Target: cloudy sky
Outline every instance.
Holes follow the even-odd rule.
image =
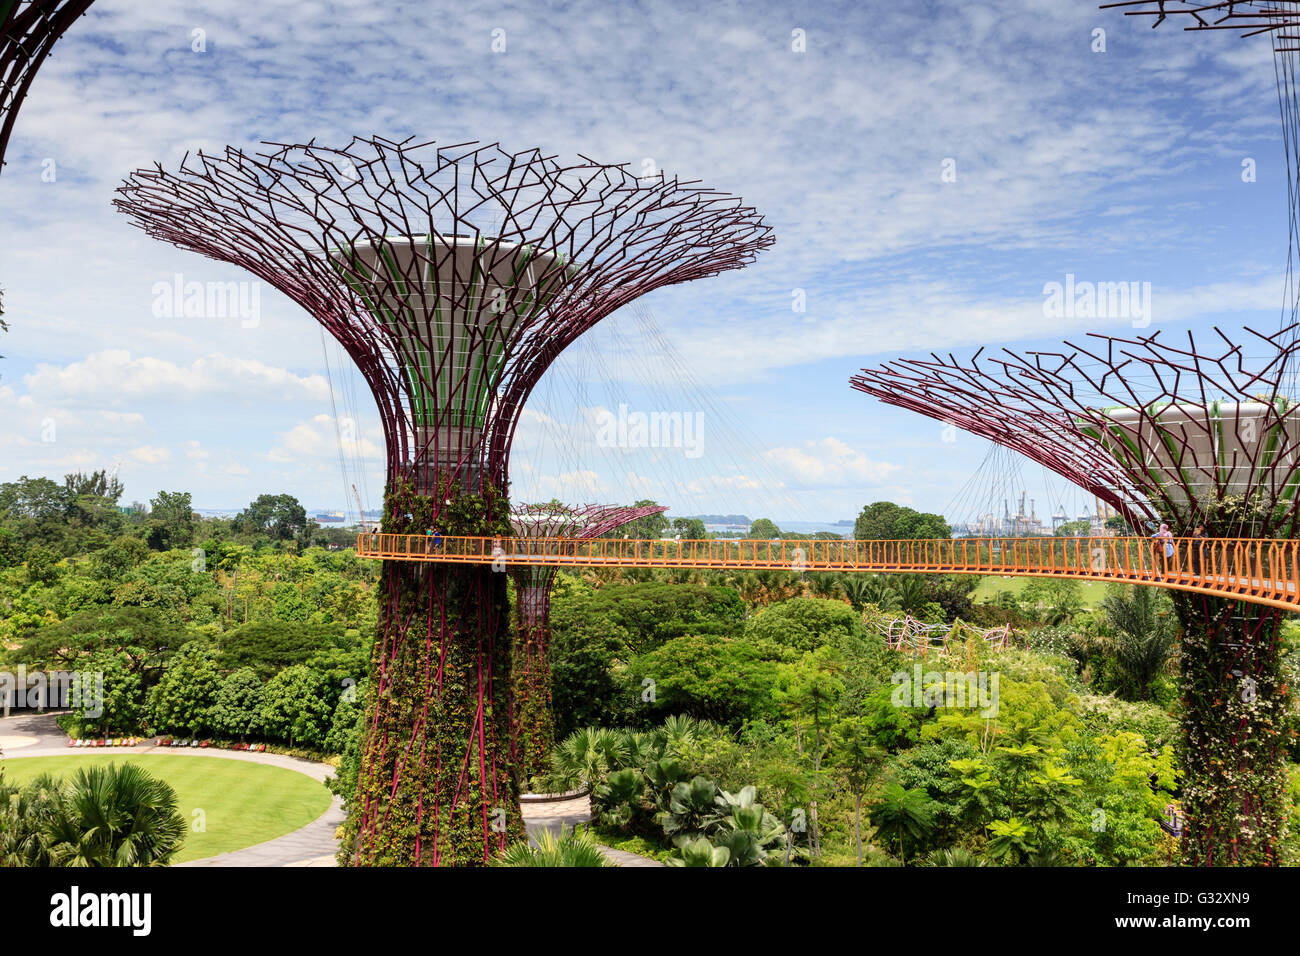
[[[1278,325],[1286,250],[1286,175],[1268,42],[1158,29],[1075,0],[901,4],[611,3],[265,0],[258,3],[100,0],[57,47],[24,104],[0,182],[0,276],[11,331],[0,343],[0,479],[117,466],[130,499],[189,489],[198,508],[238,508],[261,492],[290,492],[311,508],[344,507],[335,418],[355,414],[361,485],[371,503],[382,493],[372,404],[339,399],[360,384],[325,358],[318,326],[293,303],[262,285],[253,315],[170,316],[163,291],[172,283],[241,281],[239,270],[152,241],[111,209],[112,190],[129,170],[158,161],[173,169],[187,151],[310,139],[344,143],[355,133],[454,142],[477,140],[665,170],[743,196],[773,224],[777,241],[751,268],[650,294],[640,318],[625,309],[579,344],[538,389],[512,465],[516,497],[659,498],[680,513],[724,511],[802,520],[846,518],[882,497],[937,511],[960,501],[989,446],[848,389],[855,369],[915,352],[1046,346],[1088,332],[1166,331]],[[1149,315],[1046,316],[1044,287],[1071,274],[1083,281],[1150,283]],[[594,437],[599,420],[623,404],[635,411],[680,411],[700,424],[695,440],[670,449],[609,449]],[[640,371],[614,360],[620,350],[649,356]],[[1024,481],[1044,484],[1033,465]]]

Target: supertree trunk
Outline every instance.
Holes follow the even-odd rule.
[[[487,567],[389,561],[383,566],[381,602],[358,784],[340,855],[349,865],[484,865],[505,846],[525,836],[510,758],[508,712],[511,677],[509,607],[504,574]],[[401,506],[386,507],[386,524],[447,528],[449,515],[472,514],[494,499],[448,493],[430,497],[401,495]]]
[[[546,634],[551,582],[546,568],[526,568],[516,572],[516,613],[513,631],[513,673],[510,720],[511,752],[519,783],[523,786],[532,776],[545,772],[554,743],[554,721],[551,677]]]
[[[514,674],[510,712],[511,752],[520,785],[547,770],[555,736],[548,628],[551,595],[557,568],[545,566],[517,566],[511,570],[516,595],[512,653]],[[576,507],[553,502],[520,506],[512,512],[511,523],[515,536],[524,539],[541,537],[596,538],[642,518],[663,513],[667,507],[652,503],[628,506],[590,504]]]
[[[1279,665],[1280,610],[1197,594],[1174,592],[1175,607],[1183,630],[1182,669],[1182,731],[1180,759],[1186,830],[1183,846],[1184,862],[1191,866],[1274,865],[1286,827],[1285,805],[1287,774],[1283,738],[1286,696]]]

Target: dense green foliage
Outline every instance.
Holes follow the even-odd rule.
[[[1159,826],[1168,805],[1226,807],[1243,771],[1232,741],[1208,736],[1200,753],[1179,748],[1179,722],[1190,714],[1210,727],[1226,703],[1212,692],[1232,658],[1212,648],[1207,666],[1179,671],[1188,642],[1212,643],[1214,634],[1191,633],[1175,599],[1154,588],[1113,588],[1091,609],[1071,581],[1043,580],[974,604],[974,580],[948,575],[843,575],[628,568],[558,573],[550,607],[549,654],[557,740],[551,768],[533,788],[592,787],[599,837],[684,865],[1156,865],[1178,859],[1178,848]],[[0,484],[0,666],[91,671],[104,675],[104,707],[61,719],[76,736],[166,735],[264,741],[341,757],[334,789],[353,805],[358,790],[379,795],[393,780],[391,764],[362,781],[363,755],[379,702],[368,681],[378,623],[379,568],[344,549],[320,547],[284,496],[262,496],[236,521],[201,519],[183,493],[161,493],[148,508],[118,510],[116,481],[99,473]],[[444,729],[460,761],[477,715],[477,622],[487,613],[500,632],[493,673],[506,674],[508,595],[503,575],[441,571],[397,574],[384,585],[404,621],[397,666],[399,697],[433,704],[379,714],[390,739],[411,740],[426,718]],[[931,624],[1011,625],[1012,647],[993,650],[967,630],[920,661],[885,647],[884,627],[905,614]],[[1294,626],[1286,625],[1278,642],[1273,685],[1265,745],[1296,760],[1300,743],[1293,689],[1300,685]],[[435,517],[432,503],[411,497],[390,530],[437,527],[446,535],[484,527],[489,511],[477,496],[459,495]],[[926,515],[878,502],[858,517],[858,535],[881,538],[945,533]],[[968,676],[998,679],[996,716],[947,699],[900,702],[919,662],[924,693],[948,692]],[[1300,774],[1292,764],[1265,813],[1300,821]],[[1215,793],[1188,793],[1179,772],[1199,759],[1220,775]],[[441,703],[424,682],[444,634],[450,648]],[[506,710],[497,687],[484,716],[500,735]],[[654,515],[643,533],[699,533]],[[454,822],[464,847],[482,827],[481,815]],[[1281,862],[1300,861],[1300,834],[1281,847]],[[404,815],[396,821],[398,842],[424,824]],[[583,854],[571,835],[551,849]],[[375,858],[406,860],[396,843]],[[502,847],[520,834],[513,814]],[[759,520],[753,534],[784,536]]]
[[[101,473],[68,476],[63,485],[41,478],[0,484],[0,602],[8,610],[0,619],[0,666],[103,674],[103,707],[86,706],[61,722],[75,736],[159,735],[261,740],[322,750],[341,697],[365,678],[375,620],[374,569],[359,562],[352,553],[304,546],[305,538],[290,540],[270,526],[200,518],[190,509],[188,493],[160,493],[147,513],[141,506],[119,510],[120,484]],[[273,510],[293,510],[286,496],[262,496]],[[278,675],[297,667],[289,679]]]

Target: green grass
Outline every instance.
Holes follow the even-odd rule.
[[[170,784],[176,792],[180,811],[192,829],[173,863],[199,859],[257,844],[289,833],[317,819],[328,807],[332,798],[323,783],[292,770],[245,761],[187,755],[149,754],[131,755],[113,751],[109,753],[82,753],[53,757],[10,757],[0,761],[0,769],[9,783],[22,784],[44,772],[63,777],[71,776],[78,768],[97,763],[134,763]],[[201,833],[192,830],[200,818],[206,829]],[[194,815],[196,808],[203,811],[202,818]]]
[[[999,592],[1009,592],[1019,597],[1026,586],[1035,579],[1030,577],[1017,576],[979,575],[973,599],[977,602],[994,602]],[[1106,594],[1107,582],[1077,581],[1079,593],[1085,609],[1096,609]]]
[[[589,831],[593,838],[602,845],[614,849],[625,851],[665,863],[675,852],[671,849],[665,849],[642,836],[621,834],[617,829],[591,825]]]

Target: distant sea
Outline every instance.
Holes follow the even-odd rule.
[[[851,538],[854,523],[838,524],[831,522],[781,521],[776,520],[776,524],[781,530],[803,534],[813,534],[817,532],[829,532]],[[711,533],[746,533],[749,528],[745,525],[734,525],[706,523],[706,530]],[[194,508],[196,512],[206,517],[232,518],[243,509],[224,509]],[[317,514],[339,509],[324,508],[322,509],[306,509],[309,519]],[[378,513],[367,512],[367,519],[378,519]],[[349,518],[353,516],[354,512],[348,511]]]
[[[813,534],[817,532],[829,532],[844,536],[851,536],[853,531],[853,523],[841,524],[830,522],[778,521],[774,521],[781,530],[803,534]],[[734,525],[712,524],[706,523],[706,530],[712,533],[724,533],[747,532],[748,528],[740,525]]]

